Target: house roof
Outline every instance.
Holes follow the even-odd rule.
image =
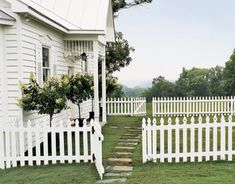
[[[0,19],[2,20],[15,21],[15,19],[6,13],[1,10],[0,11]]]
[[[3,24],[8,25],[12,25],[13,23],[14,21],[15,23],[15,19],[6,13],[4,11],[0,10],[0,25]]]
[[[112,11],[111,0],[16,0],[17,1],[23,3],[28,9],[49,19],[61,26],[69,31],[82,31],[103,32],[107,35],[107,31],[110,32],[110,28],[114,35],[114,31],[113,16]],[[22,12],[26,13],[24,8],[18,8],[18,11],[22,10]],[[13,2],[15,0],[7,0]],[[11,4],[14,5],[14,3]]]

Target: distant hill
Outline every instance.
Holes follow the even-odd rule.
[[[143,92],[146,88],[140,87],[136,86],[138,87],[131,88],[127,87],[128,86],[123,85],[123,89],[122,89],[125,95],[125,96],[130,97],[140,97]]]

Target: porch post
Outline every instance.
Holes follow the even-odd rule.
[[[99,94],[98,79],[99,81],[98,76],[98,54],[99,56],[98,49],[98,41],[94,41],[93,43],[94,51],[94,118],[96,122],[99,122]]]
[[[107,118],[106,107],[106,59],[104,56],[104,59],[102,61],[102,108],[103,106],[102,115],[102,122],[105,123],[107,122]]]

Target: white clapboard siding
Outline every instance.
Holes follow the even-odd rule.
[[[231,96],[232,97],[225,97],[177,97],[171,98],[167,97],[158,97],[157,99],[155,96],[152,100],[152,113],[154,117],[159,116],[181,116],[200,115],[213,115],[218,114],[216,115],[222,114],[226,115],[230,114],[234,114],[235,110],[235,97]]]
[[[83,127],[78,127],[78,121],[76,121],[74,126],[71,125],[71,122],[61,121],[52,124],[52,127],[48,126],[47,122],[33,124],[30,120],[25,127],[21,121],[14,121],[12,124],[0,126],[0,169],[29,165],[31,166],[36,165],[46,165],[50,163],[54,164],[59,163],[66,163],[94,162],[101,179],[104,173],[104,170],[102,162],[102,145],[103,137],[100,124],[92,120],[89,123],[84,120]],[[51,148],[47,146],[51,144]]]
[[[122,115],[141,116],[145,116],[146,114],[146,98],[144,97],[137,97],[133,98],[108,98],[106,102],[107,106],[107,114],[110,115]]]
[[[145,117],[142,122],[142,153],[143,163],[148,161],[159,162],[176,162],[174,163],[183,162],[202,162],[203,160],[208,161],[225,160],[232,161],[235,154],[235,149],[233,143],[235,126],[235,122],[232,121],[232,116],[230,115],[226,121],[223,115],[219,119],[215,115],[212,120],[208,115],[204,120],[201,116],[197,119],[193,117],[189,118],[184,117],[182,121],[177,117],[173,122],[171,116],[166,123],[162,117],[158,123],[155,118],[151,121],[150,117],[146,122]]]

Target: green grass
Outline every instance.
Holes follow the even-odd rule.
[[[225,162],[221,161],[215,162],[191,163],[166,164],[152,163],[142,164],[141,144],[139,144],[133,155],[134,172],[128,179],[127,184],[205,184],[219,184],[223,183],[227,184],[231,184],[235,183],[235,162]],[[37,167],[28,167],[16,168],[5,170],[0,170],[0,184],[76,184],[94,184],[99,178],[98,174],[93,164],[86,164],[82,163],[78,164],[53,165]],[[124,130],[124,126],[141,126],[142,117],[108,117],[108,123],[103,130],[104,137],[103,148],[104,166],[108,166],[106,161]],[[147,104],[147,116],[151,118],[151,104]],[[112,129],[111,126],[117,126],[119,129]]]

